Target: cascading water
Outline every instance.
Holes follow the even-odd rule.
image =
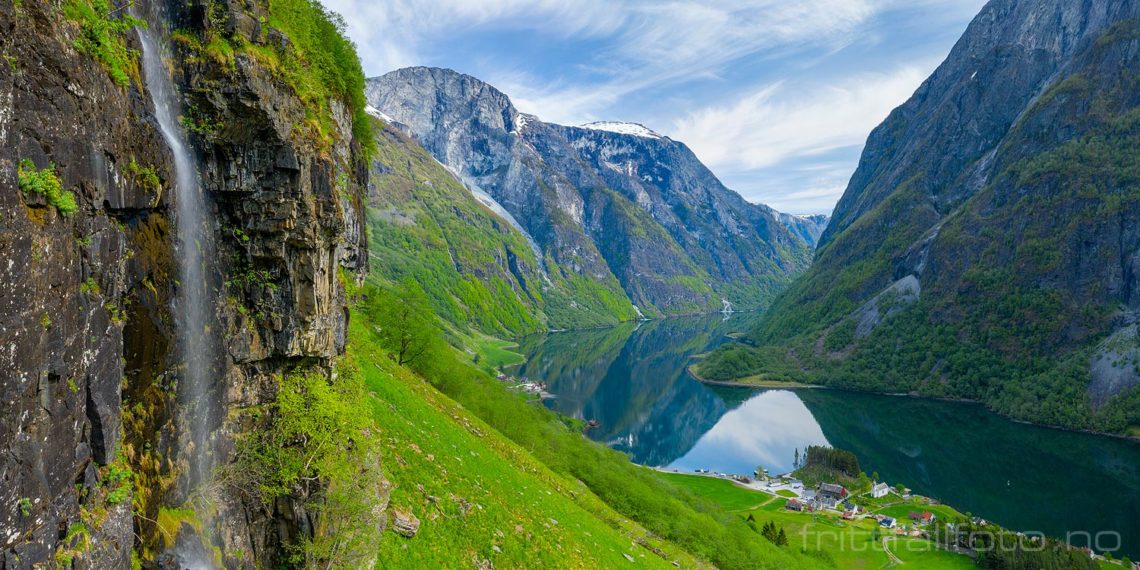
[[[213,455],[210,444],[215,406],[210,395],[215,394],[216,356],[210,332],[215,297],[209,284],[208,253],[212,243],[206,203],[198,177],[198,168],[179,123],[179,105],[174,83],[164,63],[164,49],[158,34],[162,19],[148,16],[149,27],[139,27],[145,85],[154,106],[154,114],[163,137],[173,156],[175,171],[175,222],[177,230],[176,256],[179,269],[179,279],[174,310],[179,337],[178,398],[180,405],[179,422],[182,457],[189,466],[187,488],[193,493],[208,483],[213,467]],[[194,569],[214,567],[203,551],[201,557],[185,551],[176,553],[181,566]],[[201,509],[197,509],[200,518],[206,517]],[[200,550],[190,546],[189,551]]]

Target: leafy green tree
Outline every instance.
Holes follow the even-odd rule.
[[[444,349],[439,330],[427,296],[417,283],[406,279],[391,291],[371,287],[365,292],[366,300],[362,310],[367,313],[370,322],[376,326],[380,344],[390,352],[392,359],[402,366],[408,366],[422,373],[424,365]]]

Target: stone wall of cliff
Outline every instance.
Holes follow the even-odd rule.
[[[188,496],[189,453],[178,444],[178,335],[171,312],[178,288],[174,249],[176,212],[170,151],[159,133],[133,52],[127,51],[124,82],[114,66],[83,43],[93,37],[91,24],[68,7],[93,6],[101,21],[121,22],[124,9],[97,1],[59,2],[0,1],[0,213],[0,490],[0,568],[25,568],[56,559],[91,568],[129,568],[132,548],[155,561],[172,540],[155,523],[161,506],[182,503]],[[207,330],[224,356],[211,399],[216,409],[212,450],[221,465],[231,458],[233,437],[257,426],[251,415],[237,412],[273,401],[275,381],[285,370],[326,366],[344,349],[347,315],[343,280],[357,280],[366,268],[362,196],[368,172],[352,133],[352,112],[344,103],[330,105],[333,130],[317,138],[304,128],[312,106],[258,54],[289,49],[289,39],[267,25],[268,3],[210,1],[142,7],[173,47],[171,61],[213,226],[216,329]],[[209,537],[231,567],[271,561],[279,542],[307,529],[305,510],[287,500],[269,509],[222,487],[213,491],[217,530]],[[77,205],[73,212],[23,184],[29,173],[52,172]],[[104,33],[130,50],[140,49],[136,35],[128,27]],[[215,51],[203,46],[219,36],[248,49]],[[19,167],[30,160],[35,170]]]

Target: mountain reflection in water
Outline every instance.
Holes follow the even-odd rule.
[[[522,340],[519,347],[529,360],[512,373],[547,383],[554,398],[545,403],[562,414],[599,423],[586,435],[628,454],[634,462],[689,471],[699,469],[748,474],[759,465],[774,473],[789,472],[796,449],[815,444],[828,444],[855,452],[865,472],[877,472],[889,483],[901,482],[917,491],[1013,529],[1063,537],[1069,532],[1119,532],[1119,555],[1140,556],[1140,445],[1133,441],[1056,430],[1008,421],[977,405],[828,390],[756,390],[704,386],[686,372],[694,357],[730,340],[724,334],[747,329],[749,322],[737,315],[732,318],[675,318],[605,329],[539,335]],[[1101,548],[1112,549],[1111,536],[1104,536]]]

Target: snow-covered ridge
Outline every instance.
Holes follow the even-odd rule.
[[[581,128],[631,135],[649,138],[663,138],[661,135],[642,125],[637,123],[613,121],[599,121],[581,125]]]

